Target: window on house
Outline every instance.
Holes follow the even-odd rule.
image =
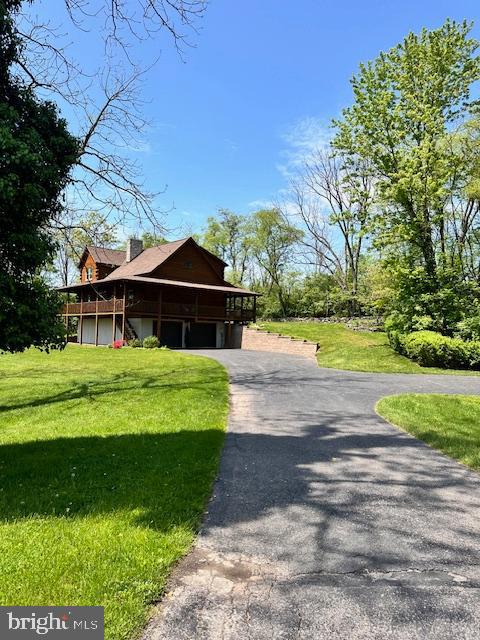
[[[93,268],[91,267],[87,267],[86,270],[86,276],[87,280],[92,280],[93,274]]]
[[[188,261],[184,262],[184,267],[188,269],[192,269],[193,267],[193,263],[191,261]]]

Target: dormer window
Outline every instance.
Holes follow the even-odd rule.
[[[93,277],[93,267],[87,267],[86,270],[86,279],[89,281],[91,281]]]

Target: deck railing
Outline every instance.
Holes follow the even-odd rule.
[[[163,302],[159,310],[159,301],[139,300],[137,301],[126,301],[126,307],[127,313],[133,316],[138,315],[158,315],[169,318],[181,318],[227,320],[248,321],[253,319],[253,311],[249,309],[239,309],[227,310],[223,307],[198,304]],[[70,303],[63,305],[62,315],[109,314],[115,312],[120,314],[123,310],[123,299],[114,300],[103,300]]]

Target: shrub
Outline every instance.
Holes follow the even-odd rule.
[[[397,313],[393,313],[384,320],[384,329],[387,334],[389,341],[391,347],[400,354],[404,354],[403,342],[405,335],[401,328],[404,326],[403,318]]]
[[[388,332],[389,343],[393,350],[401,354],[405,354],[405,350],[403,344],[405,337],[406,336],[397,330],[392,330]]]
[[[142,347],[142,342],[140,339],[136,338],[135,338],[128,341],[128,346],[134,348],[138,348]]]
[[[430,367],[435,366],[447,368],[480,369],[480,341],[464,341],[458,338],[453,338],[431,331],[419,331],[400,337],[401,347],[405,355],[423,366]]]
[[[424,315],[420,316],[416,315],[412,317],[412,331],[417,332],[429,330],[430,331],[434,331],[436,327],[434,319],[429,315]]]
[[[455,336],[464,340],[480,340],[480,312],[478,315],[471,317],[466,318],[456,324]]]
[[[143,343],[143,347],[151,349],[152,348],[158,348],[159,346],[159,341],[157,337],[155,336],[149,336],[144,338]]]

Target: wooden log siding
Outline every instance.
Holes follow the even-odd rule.
[[[135,303],[125,305],[125,309],[132,317],[144,315],[175,317],[183,317],[203,319],[234,320],[246,322],[254,319],[254,310],[242,308],[229,309],[219,306],[190,303],[179,303],[165,302],[161,303],[157,300],[142,300]],[[123,298],[114,300],[102,300],[79,303],[70,303],[64,306],[62,313],[67,316],[124,313]]]
[[[134,317],[143,315],[166,316],[172,317],[213,318],[246,321],[251,320],[254,316],[254,310],[246,309],[225,309],[219,306],[183,303],[160,303],[156,301],[141,301],[137,303],[125,306],[127,312]],[[76,316],[102,314],[123,313],[123,300],[108,301],[100,300],[96,302],[70,303],[64,306],[62,313],[67,316]]]

